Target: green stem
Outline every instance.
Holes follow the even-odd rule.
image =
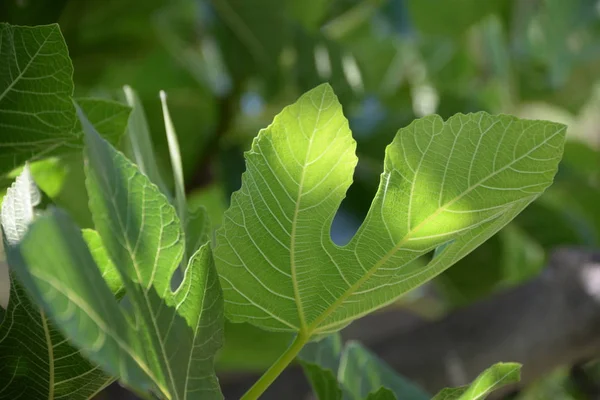
[[[309,337],[300,333],[296,337],[294,341],[290,346],[279,358],[261,377],[242,397],[240,400],[254,400],[258,399],[283,371],[294,359],[306,343]]]

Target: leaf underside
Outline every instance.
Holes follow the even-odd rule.
[[[8,306],[3,320],[0,325],[0,399],[29,399],[44,398],[55,399],[66,398],[75,400],[92,398],[98,391],[115,380],[82,356],[52,324],[41,309],[32,303],[24,288],[10,271],[11,288]],[[34,183],[28,168],[23,172],[4,197],[2,208],[2,222],[3,234],[8,263],[12,267],[16,262],[13,248],[23,237],[34,216],[34,207],[40,202],[40,194]],[[108,269],[105,272],[108,276],[115,272]]]
[[[367,217],[353,239],[345,246],[335,246],[330,237],[331,222],[350,184],[356,163],[355,144],[340,104],[328,85],[322,85],[305,94],[294,104],[284,109],[269,127],[261,131],[246,154],[247,171],[243,174],[241,189],[232,196],[231,206],[217,235],[215,257],[224,292],[226,315],[234,322],[249,322],[265,329],[299,332],[307,336],[337,331],[355,319],[389,303],[435,276],[466,255],[508,223],[552,183],[563,148],[566,127],[556,123],[522,120],[506,115],[493,116],[486,113],[458,114],[445,121],[434,115],[417,120],[399,131],[387,149],[379,187]],[[434,257],[423,266],[422,257],[437,249]]]
[[[86,184],[90,199],[90,207],[99,237],[107,254],[91,253],[80,232],[66,214],[58,210],[43,215],[35,221],[18,248],[22,261],[17,269],[20,279],[41,304],[45,304],[49,315],[65,333],[93,361],[127,385],[141,392],[151,392],[168,399],[221,399],[222,395],[214,371],[214,357],[222,342],[223,316],[221,291],[208,244],[204,244],[190,258],[183,281],[176,291],[171,291],[171,278],[183,255],[185,238],[175,211],[166,198],[134,165],[99,136],[82,112],[80,117],[86,132]],[[102,276],[96,262],[109,257],[118,271],[127,295],[128,306],[120,305],[111,294],[109,285],[101,284]],[[93,251],[97,239],[87,237]]]

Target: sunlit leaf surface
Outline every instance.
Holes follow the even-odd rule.
[[[507,115],[493,116],[486,113],[458,114],[444,122],[439,116],[425,117],[400,130],[387,149],[378,190],[366,219],[350,243],[342,247],[335,245],[330,238],[331,222],[350,184],[356,163],[355,144],[340,105],[328,84],[322,85],[300,97],[295,104],[284,109],[269,127],[261,131],[246,154],[247,171],[243,175],[241,189],[232,196],[231,207],[225,214],[223,226],[217,233],[216,261],[224,291],[227,315],[233,322],[249,322],[266,329],[300,332],[305,336],[336,331],[358,318],[393,301],[403,294],[429,280],[466,255],[509,222],[552,183],[563,148],[565,126],[550,122],[521,120]],[[414,262],[436,249],[434,257],[426,263]]]
[[[520,373],[521,365],[514,363],[498,363],[489,368],[479,375],[470,385],[458,388],[450,388],[444,389],[433,398],[433,400],[477,400],[484,399],[493,391],[503,386],[518,382],[520,379]]]

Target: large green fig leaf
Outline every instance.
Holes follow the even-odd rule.
[[[114,380],[80,354],[54,326],[41,309],[33,303],[11,269],[10,274],[11,287],[8,307],[0,326],[0,399],[33,398],[49,398],[88,399]],[[39,202],[41,197],[27,166],[8,190],[3,200],[1,213],[3,237],[8,263],[12,268],[18,261],[14,249],[22,239],[34,217],[34,208]],[[117,271],[110,262],[100,262],[101,272],[116,294],[121,286]],[[95,252],[100,258],[104,250],[99,242],[95,247]],[[90,230],[85,235],[92,237],[98,233]]]
[[[83,144],[83,134],[72,103],[73,87],[73,69],[64,39],[57,24],[33,27],[15,26],[5,23],[0,23],[0,127],[2,134],[0,141],[0,176],[21,165],[28,160],[80,150]],[[97,125],[99,131],[112,143],[117,143],[124,132],[130,108],[118,103],[103,100],[81,99],[80,105]]]
[[[101,138],[81,112],[80,117],[86,132],[86,181],[94,223],[108,255],[118,270],[127,294],[125,305],[121,305],[112,297],[79,231],[65,213],[56,210],[35,221],[18,248],[22,261],[17,270],[22,281],[55,322],[88,357],[109,373],[119,377],[127,385],[140,392],[151,392],[168,399],[222,399],[214,368],[214,355],[221,346],[223,325],[222,296],[209,245],[205,244],[191,256],[182,282],[176,291],[171,291],[171,280],[183,254],[185,239],[179,219],[165,196],[127,159]]]
[[[216,261],[224,291],[226,315],[234,322],[249,322],[266,329],[299,332],[305,339],[317,334],[337,331],[355,319],[394,301],[401,295],[431,279],[466,255],[508,223],[551,184],[563,150],[565,126],[550,122],[521,120],[507,115],[493,116],[486,113],[459,114],[445,121],[435,115],[420,119],[401,129],[386,150],[383,173],[369,213],[356,235],[346,246],[335,246],[330,237],[331,223],[350,183],[356,162],[355,144],[339,103],[329,85],[322,85],[305,94],[294,104],[284,109],[269,127],[261,131],[246,154],[247,171],[243,175],[241,189],[232,196],[231,207],[225,214],[223,226],[217,233]],[[434,249],[434,257],[423,265],[422,259]]]

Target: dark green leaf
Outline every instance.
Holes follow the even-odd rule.
[[[73,85],[72,76],[73,70],[66,46],[58,25],[31,27],[12,26],[5,23],[0,23],[0,127],[2,131],[0,142],[0,176],[30,160],[76,151],[82,148],[83,134],[72,103]],[[92,99],[80,99],[80,105],[98,127],[98,131],[112,143],[118,143],[127,123],[129,108],[115,102]]]
[[[373,392],[379,390],[382,386],[390,390],[398,399],[407,400],[426,400],[430,398],[424,391],[405,378],[398,374],[386,364],[358,343],[352,342],[346,345],[340,364],[340,369],[338,373],[338,378],[351,399],[363,399]]]
[[[286,22],[287,0],[254,0],[250,2],[245,0],[212,0],[211,2],[218,16],[217,34],[223,55],[230,72],[235,78],[240,79],[244,78],[251,74],[272,75],[276,73],[279,65],[279,57],[284,46],[289,39],[289,26]]]
[[[127,292],[128,308],[121,307],[110,293],[108,285],[102,283],[102,274],[79,231],[64,212],[56,211],[37,219],[18,248],[22,261],[17,269],[21,279],[60,327],[86,355],[128,385],[141,392],[151,392],[170,399],[194,398],[211,399],[222,398],[214,370],[214,357],[222,342],[222,297],[209,246],[205,244],[191,257],[182,283],[176,291],[171,291],[171,278],[182,257],[185,241],[179,220],[165,196],[129,161],[98,135],[82,113],[81,119],[86,131],[87,181],[91,209],[97,230],[108,255],[116,267]],[[94,252],[95,259],[102,259],[105,255]]]
[[[78,349],[74,348],[47,318],[43,310],[32,303],[27,293],[11,271],[10,276],[11,289],[8,306],[4,318],[0,324],[0,399],[11,399],[22,398],[26,399],[49,398],[88,399],[114,380],[99,368],[80,355]],[[34,207],[39,203],[40,194],[35,185],[28,168],[26,167],[9,190],[2,203],[2,227],[7,260],[11,268],[18,266],[20,259],[15,247],[20,243],[34,217]],[[108,264],[104,264],[104,270],[107,276],[113,276],[117,272]],[[101,244],[96,251],[101,252]]]
[[[305,374],[307,377],[311,385],[314,392],[319,400],[342,400],[342,391],[337,381],[334,371],[329,369],[325,369],[319,365],[304,361],[300,361]]]
[[[391,393],[392,399],[396,398],[404,400],[426,400],[430,397],[415,385],[395,372],[391,368],[361,345],[355,342],[350,342],[342,349],[341,337],[338,333],[327,337],[317,342],[307,344],[300,354],[299,359],[312,386],[319,399],[326,400],[330,399],[361,400],[373,396],[378,392],[377,396],[386,399]],[[383,386],[387,390],[381,390]]]
[[[457,35],[462,33],[472,25],[490,13],[497,12],[507,3],[507,0],[487,0],[483,2],[479,0],[455,0],[451,2],[443,0],[408,0],[408,8],[414,24],[417,30],[423,33],[438,35]]]
[[[337,376],[342,348],[342,344],[340,335],[336,334],[327,337],[317,342],[307,344],[302,350],[298,357],[304,371],[315,393],[320,400],[338,400],[342,399],[342,390],[339,385],[337,380]]]

